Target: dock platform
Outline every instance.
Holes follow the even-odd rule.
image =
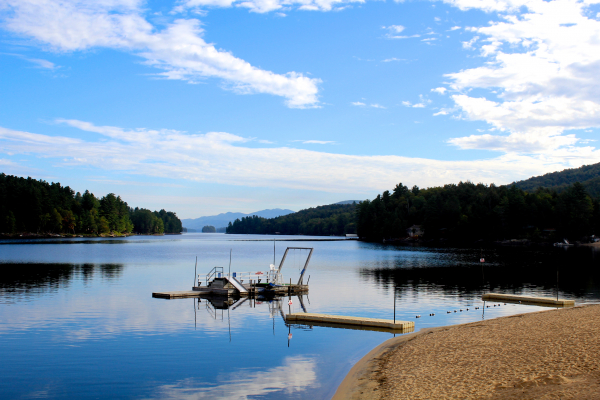
[[[199,297],[204,293],[197,291],[172,291],[168,292],[154,292],[152,293],[152,297],[157,298],[164,298],[168,299],[179,298],[186,298]]]
[[[179,291],[157,292],[152,292],[152,297],[157,298],[166,298],[166,299],[199,297],[203,295],[210,295],[234,297],[253,297],[257,295],[268,296],[272,295],[279,296],[304,294],[308,292],[308,285],[298,285],[294,284],[277,286],[270,288],[263,286],[244,284],[243,287],[245,291],[240,290],[232,285],[218,286],[194,286],[191,291]]]
[[[410,331],[414,330],[414,322],[402,321],[397,321],[382,319],[361,317],[343,316],[332,315],[312,313],[294,313],[286,315],[286,322],[310,322],[343,325],[383,328],[390,329],[396,331]]]
[[[498,301],[514,303],[518,303],[532,305],[551,306],[566,307],[570,307],[575,305],[575,300],[562,299],[528,296],[494,293],[486,293],[482,295],[482,301]]]

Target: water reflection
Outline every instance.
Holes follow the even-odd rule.
[[[201,383],[192,378],[181,381],[175,384],[159,386],[156,390],[156,394],[148,399],[183,399],[187,400],[206,399],[247,399],[279,392],[280,398],[298,394],[319,386],[316,377],[316,359],[302,356],[284,357],[283,365],[261,371],[241,370],[217,378],[213,385],[208,386],[205,382]]]
[[[0,358],[11,361],[0,366],[0,398],[21,398],[28,395],[58,398],[96,398],[98,393],[110,398],[266,398],[330,398],[352,364],[389,337],[390,333],[323,327],[315,325],[288,325],[283,317],[290,312],[311,312],[393,319],[394,298],[397,302],[396,319],[414,321],[416,330],[538,310],[537,306],[509,305],[474,310],[469,304],[480,306],[480,292],[492,288],[530,290],[537,296],[554,289],[556,264],[560,270],[560,288],[571,296],[600,299],[598,288],[600,253],[550,249],[541,251],[521,249],[479,250],[386,247],[360,242],[314,242],[315,255],[310,267],[310,297],[294,297],[290,307],[287,299],[187,299],[167,300],[151,298],[153,291],[188,290],[195,278],[194,260],[198,256],[198,274],[217,265],[226,265],[233,247],[233,266],[242,270],[262,270],[273,259],[273,243],[231,241],[229,236],[196,234],[183,236],[69,241],[69,246],[58,243],[6,245],[0,248]],[[479,261],[482,252],[486,260],[483,278]],[[283,272],[295,277],[299,272],[294,266]],[[129,244],[129,246],[89,246],[92,244]],[[277,246],[276,258],[283,256],[284,246]],[[393,287],[399,287],[397,300],[392,294]]]
[[[554,293],[558,284],[559,292],[569,297],[596,299],[600,298],[600,261],[595,255],[595,251],[590,258],[591,249],[552,249],[546,250],[512,249],[445,251],[434,250],[435,257],[419,256],[380,260],[371,262],[368,268],[360,268],[359,275],[369,281],[373,281],[387,289],[395,287],[399,296],[408,293],[442,293],[446,295],[470,296],[490,291],[519,294],[531,290],[544,293]],[[480,255],[484,255],[485,263],[479,263]],[[444,261],[439,263],[438,257]]]
[[[45,293],[58,291],[61,287],[68,287],[74,279],[79,279],[85,282],[91,281],[96,275],[105,280],[116,280],[120,278],[124,267],[122,264],[78,264],[56,263],[44,264],[0,263],[0,301],[21,296],[30,297]]]

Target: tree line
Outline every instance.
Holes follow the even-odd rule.
[[[507,186],[486,185],[462,182],[420,190],[416,185],[411,189],[399,183],[392,192],[386,191],[372,200],[363,201],[358,205],[356,214],[357,232],[360,237],[372,241],[408,237],[410,233],[409,228],[417,225],[423,232],[424,238],[469,241],[478,240],[529,239],[533,240],[570,238],[576,239],[595,233],[600,233],[600,203],[597,198],[592,199],[582,184],[577,182],[565,188],[560,192],[542,187],[528,193],[515,185]]]
[[[582,183],[589,195],[593,197],[600,197],[600,163],[597,164],[587,165],[577,168],[567,169],[538,176],[514,183],[518,187],[526,191],[533,191],[540,187],[552,189],[560,193],[568,188],[576,182]]]
[[[162,210],[153,212],[142,208],[131,208],[121,197],[111,193],[99,199],[87,190],[83,194],[79,192],[75,193],[69,186],[63,186],[59,183],[49,183],[45,181],[8,175],[0,173],[0,233],[28,232],[37,233],[105,234],[112,233],[124,234],[133,232],[143,234],[178,233],[182,231],[182,223],[174,212]]]
[[[356,233],[355,214],[356,204],[333,204],[306,209],[287,215],[269,219],[256,216],[250,216],[236,219],[233,223],[230,222],[226,230],[227,234],[272,234],[299,235],[297,234],[326,236],[333,235],[344,235],[348,233]]]

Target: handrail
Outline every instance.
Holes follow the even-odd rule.
[[[220,272],[222,275],[223,273],[223,267],[221,267],[215,266],[206,276],[206,286],[208,286],[208,284],[212,277],[216,275]]]
[[[220,277],[225,278],[233,277],[237,279],[242,284],[251,282],[251,280],[255,282],[261,280],[267,283],[282,284],[283,280],[281,274],[276,271],[278,270],[267,271],[266,273],[261,271],[255,272],[232,272],[231,275],[223,272],[223,267],[214,267],[206,276],[206,287],[213,278],[218,277],[218,274],[221,273]],[[200,281],[201,274],[198,274],[198,280]]]

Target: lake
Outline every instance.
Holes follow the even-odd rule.
[[[287,297],[280,301],[240,300],[230,307],[203,299],[152,299],[151,292],[189,290],[194,282],[194,263],[198,256],[198,273],[204,274],[217,265],[227,269],[232,250],[231,272],[266,271],[273,262],[273,237],[192,233],[172,236],[143,236],[109,239],[61,239],[26,241],[0,241],[0,372],[0,398],[157,399],[231,399],[330,398],[352,365],[377,345],[392,337],[391,333],[301,325],[286,325],[282,316],[290,312],[313,312],[392,319],[396,294],[396,319],[415,321],[415,330],[541,310],[541,307],[509,304],[482,308],[481,294],[488,291],[555,297],[558,284],[560,298],[575,299],[578,304],[600,302],[600,252],[591,248],[544,248],[461,249],[390,246],[352,241],[299,241],[317,238],[277,236],[276,251],[277,265],[287,246],[315,247],[305,278],[310,275],[310,293],[288,306]],[[289,253],[283,270],[284,280],[297,280],[307,252],[297,250]]]

